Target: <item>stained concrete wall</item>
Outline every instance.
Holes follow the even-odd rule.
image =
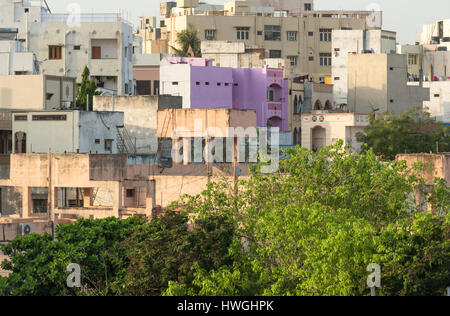
[[[422,173],[427,185],[434,185],[434,178],[441,178],[446,179],[448,185],[450,186],[450,153],[444,153],[442,154],[405,154],[397,155],[396,160],[399,161],[406,161],[408,167],[411,168],[418,162],[432,167],[431,169],[427,167]]]
[[[94,111],[118,111],[124,113],[124,125],[131,137],[136,143],[137,154],[156,154],[158,145],[156,136],[157,120],[158,100],[158,96],[132,96],[122,97],[96,96],[94,99]]]

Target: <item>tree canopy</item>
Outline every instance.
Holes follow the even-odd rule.
[[[397,154],[413,153],[450,152],[450,128],[445,126],[441,123],[434,121],[426,111],[422,111],[417,108],[404,112],[399,117],[391,113],[387,113],[383,115],[371,115],[370,120],[370,125],[365,128],[364,132],[357,135],[358,141],[365,143],[367,148],[372,149],[376,154],[381,156],[385,159],[394,160]]]
[[[98,95],[97,86],[94,81],[90,79],[90,70],[86,65],[82,74],[82,80],[80,86],[77,87],[76,94],[76,106],[84,110],[91,110],[93,107],[93,99],[94,95]],[[89,99],[89,103],[90,109],[87,108]]]
[[[371,295],[365,281],[368,275],[366,268],[371,262],[381,265],[382,281],[379,295],[442,295],[450,282],[448,267],[450,260],[450,189],[444,181],[437,180],[430,196],[425,195],[421,205],[415,197],[425,186],[419,170],[408,169],[404,161],[380,161],[372,150],[350,155],[341,143],[321,149],[318,154],[299,147],[286,151],[287,159],[280,162],[280,172],[272,174],[260,174],[257,166],[250,177],[237,181],[237,189],[228,179],[212,181],[201,195],[186,196],[159,217],[149,220],[137,217],[122,221],[116,219],[80,220],[74,224],[58,226],[57,239],[53,241],[48,235],[19,237],[1,249],[11,260],[3,262],[3,268],[12,271],[8,278],[0,278],[0,295],[218,295],[222,296],[299,295]],[[82,288],[74,290],[65,286],[67,275],[65,268],[71,262],[79,263],[82,269]],[[441,208],[437,216],[423,211],[431,206]]]
[[[201,50],[201,41],[199,38],[198,30],[191,25],[189,25],[188,28],[177,33],[177,42],[181,48],[172,47],[175,53],[179,57],[191,57],[190,52],[191,48],[195,58],[196,57],[202,57]]]

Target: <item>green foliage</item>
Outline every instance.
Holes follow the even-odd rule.
[[[372,149],[377,155],[381,156],[385,159],[394,160],[397,154],[414,153],[423,153],[436,152],[437,148],[441,152],[450,152],[450,129],[442,124],[434,121],[427,112],[423,112],[416,108],[405,112],[398,117],[391,113],[377,116],[373,115],[370,120],[370,125],[365,128],[364,134],[360,133],[357,135],[358,141],[365,143],[367,148]]]
[[[223,216],[209,216],[196,219],[193,223],[189,224],[187,214],[168,212],[162,217],[151,221],[145,230],[137,232],[122,244],[122,248],[129,250],[127,256],[130,262],[122,283],[121,295],[161,295],[167,288],[170,281],[177,281],[186,287],[191,286],[194,276],[194,267],[209,270],[220,267],[230,261],[228,257],[228,249],[233,237],[234,226]]]
[[[177,42],[180,46],[180,50],[174,47],[170,47],[175,51],[175,55],[179,57],[190,57],[189,50],[191,47],[195,57],[201,57],[201,42],[199,38],[198,31],[190,24],[188,28],[177,33]]]
[[[438,293],[443,290],[448,276],[443,271],[448,271],[448,246],[445,242],[445,235],[430,234],[429,226],[425,226],[428,242],[434,246],[433,253],[442,250],[442,254],[425,274],[433,275],[435,281],[417,290],[399,288],[396,284],[404,284],[408,278],[405,270],[395,275],[394,259],[398,259],[401,253],[392,258],[386,257],[397,252],[388,233],[394,225],[407,222],[414,226],[412,214],[419,213],[422,206],[415,203],[414,192],[423,185],[423,180],[408,170],[403,162],[381,162],[370,149],[362,154],[348,154],[340,144],[322,149],[318,154],[301,148],[288,151],[289,159],[281,162],[281,173],[269,175],[253,174],[249,180],[241,181],[238,196],[226,181],[211,185],[201,196],[185,198],[182,205],[189,211],[200,214],[221,212],[235,218],[239,229],[230,252],[234,260],[233,264],[210,271],[197,269],[192,288],[178,282],[172,282],[165,294],[204,295],[369,295],[370,291],[365,283],[368,274],[365,269],[369,263],[379,262],[391,281],[382,289],[385,295],[408,295]],[[417,269],[428,265],[425,256],[417,257],[403,255],[402,263],[405,268],[410,264]],[[445,214],[449,209],[450,188],[444,186],[438,190],[443,196],[439,199]],[[416,238],[409,243],[418,251],[425,251]],[[438,217],[429,215],[425,221],[438,221]],[[421,282],[417,279],[409,282]]]
[[[115,247],[116,243],[123,241],[146,223],[144,219],[137,217],[121,221],[116,218],[109,218],[101,220],[85,220],[81,219],[72,225],[58,225],[56,233],[56,239],[52,240],[52,236],[32,234],[24,237],[17,237],[11,243],[2,246],[3,253],[11,258],[2,264],[3,269],[12,271],[8,278],[0,278],[0,295],[41,295],[45,296],[64,295],[79,295],[84,293],[78,290],[66,288],[66,281],[68,274],[65,270],[70,263],[76,263],[81,266],[82,286],[84,292],[105,295],[110,294],[109,283],[122,272],[124,262],[110,259],[124,256],[120,248]]]
[[[77,87],[76,94],[76,106],[84,110],[92,110],[93,104],[93,99],[94,95],[99,95],[99,92],[97,90],[97,86],[94,81],[90,79],[90,72],[88,67],[86,66],[83,71],[82,76],[82,80],[80,86]],[[88,101],[88,95],[89,97],[89,104],[91,109],[87,109]]]
[[[450,213],[443,218],[425,214],[418,214],[412,219],[406,219],[394,224],[389,225],[381,234],[377,247],[378,254],[375,259],[382,264],[383,271],[381,295],[401,295],[424,296],[442,296],[446,288],[450,283],[449,265],[450,261]]]
[[[124,221],[112,218],[100,220],[80,220],[72,225],[58,226],[56,241],[49,236],[30,235],[1,247],[10,260],[3,263],[3,268],[12,271],[9,277],[0,279],[0,295],[214,295],[218,296],[303,295],[369,295],[366,267],[371,263],[381,264],[382,288],[376,292],[382,295],[441,295],[450,282],[448,270],[450,249],[450,189],[442,179],[437,179],[425,200],[435,214],[424,214],[424,206],[416,202],[415,194],[424,188],[424,180],[417,175],[421,168],[408,170],[404,162],[381,161],[370,149],[361,154],[349,154],[340,142],[315,153],[299,147],[287,151],[288,159],[280,162],[280,172],[273,174],[252,173],[249,178],[237,182],[237,191],[230,180],[212,181],[204,192],[197,196],[187,196],[172,207],[183,212],[167,211],[151,221],[137,216]],[[66,289],[67,266],[71,262],[80,264],[82,271],[82,290]]]

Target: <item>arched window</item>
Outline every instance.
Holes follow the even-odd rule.
[[[294,130],[293,140],[293,144],[294,146],[299,144],[299,133],[296,127]]]
[[[328,110],[332,110],[332,105],[330,101],[328,99],[325,104],[325,108],[323,109]]]
[[[317,100],[314,105],[314,110],[321,110],[322,108],[322,104],[320,100]]]
[[[26,133],[22,132],[16,132],[15,135],[15,153],[26,153]]]
[[[294,99],[293,108],[294,114],[298,114],[298,107],[297,109],[298,102],[297,95],[295,95]]]

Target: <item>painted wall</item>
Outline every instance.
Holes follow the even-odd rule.
[[[183,108],[204,109],[231,108],[243,110],[255,110],[257,114],[257,127],[266,127],[268,121],[275,118],[280,119],[280,127],[282,131],[289,131],[289,87],[288,80],[284,78],[284,69],[258,68],[236,68],[214,67],[203,59],[184,59],[168,58],[162,63],[161,70],[162,94],[183,95]],[[274,99],[269,101],[269,90],[273,90]],[[182,64],[173,64],[169,62],[187,62]]]
[[[409,86],[407,84],[407,66],[406,55],[390,54],[351,54],[349,57],[349,74],[348,107],[350,112],[363,113],[371,113],[376,110],[380,113],[391,111],[397,115],[409,109],[423,106],[423,101],[429,100],[429,90],[425,88]]]
[[[332,35],[332,81],[334,85],[334,99],[337,104],[348,104],[348,55],[354,53],[360,53],[366,50],[376,53],[394,53],[396,50],[396,33],[387,31],[377,30],[333,30]]]
[[[91,112],[79,111],[79,145],[80,153],[89,153],[89,152],[101,154],[119,154],[117,146],[118,142],[117,135],[117,126],[123,126],[124,122],[124,112],[101,112],[99,111]],[[106,150],[105,145],[105,140],[112,140],[112,150],[110,151]]]
[[[133,140],[136,140],[137,154],[155,154],[158,148],[158,144],[156,135],[158,102],[158,97],[154,96],[108,97],[106,96],[94,96],[94,111],[116,111],[124,113],[124,125]]]
[[[359,115],[351,113],[329,113],[327,114],[308,114],[302,115],[301,136],[302,140],[301,143],[302,147],[313,150],[313,142],[314,140],[313,129],[318,128],[323,129],[321,134],[319,136],[324,138],[323,146],[326,146],[334,144],[339,140],[343,140],[345,145],[352,146],[354,152],[360,151],[361,143],[357,143],[356,136],[357,132],[363,132],[365,127],[369,125],[368,115]]]

